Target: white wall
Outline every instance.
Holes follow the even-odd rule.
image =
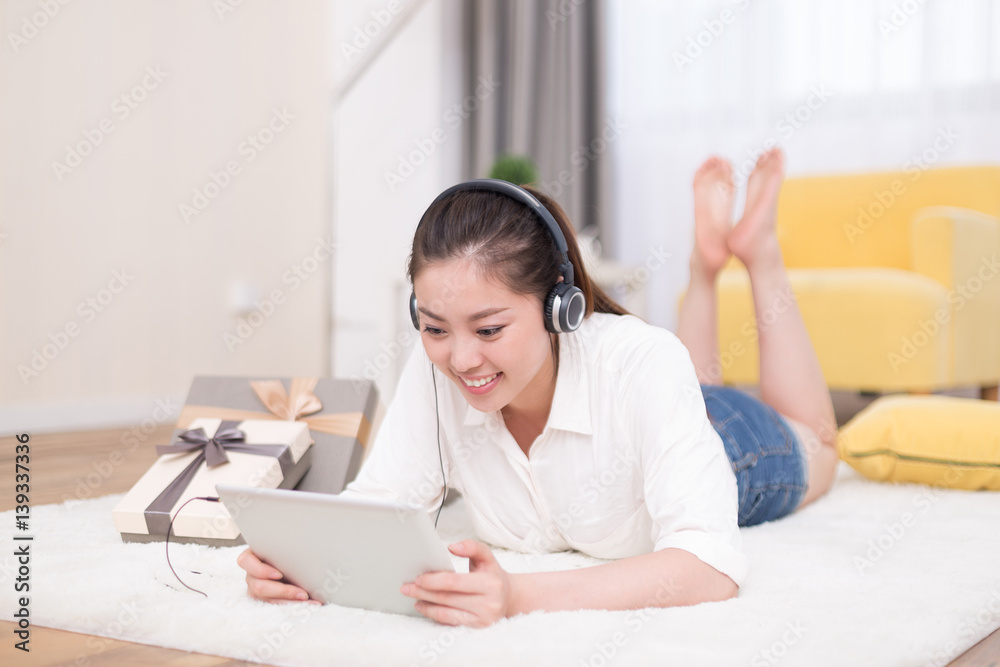
[[[334,279],[334,370],[337,376],[376,379],[384,399],[392,399],[399,370],[419,336],[409,323],[406,304],[410,289],[404,273],[413,233],[422,212],[439,192],[459,179],[461,127],[444,119],[447,108],[460,101],[460,51],[456,18],[444,0],[413,0],[403,5],[416,7],[416,13],[340,104],[335,121],[335,193],[334,216],[338,250]],[[341,44],[353,45],[358,29],[374,28],[372,11],[382,11],[388,4],[376,2],[337,4],[337,61],[341,79],[358,60],[341,54]]]
[[[405,354],[393,345],[405,332],[405,260],[418,216],[438,191],[458,178],[460,131],[442,120],[446,107],[460,100],[457,19],[442,0],[300,0],[221,0],[72,2],[47,17],[36,0],[5,0],[0,13],[0,155],[0,432],[63,430],[173,420],[194,374],[239,374],[376,376],[385,398],[390,398]],[[399,33],[339,104],[332,102],[335,89],[396,22]],[[393,189],[386,184],[385,174],[440,127],[431,156]],[[193,188],[204,189],[232,160],[240,169],[200,213],[185,221],[178,205],[194,205]],[[105,120],[113,127],[74,170],[58,176],[52,166]],[[246,136],[266,129],[275,108],[295,116],[254,159]],[[142,83],[149,67],[162,73],[160,83],[150,77],[126,118],[120,97]],[[112,281],[115,271],[125,271],[127,286]],[[276,289],[282,303],[264,304]],[[253,315],[255,301],[271,315]],[[237,328],[251,316],[260,326]],[[85,304],[96,298],[101,313]]]
[[[48,18],[35,0],[4,0],[0,20],[0,155],[0,432],[54,430],[137,422],[153,413],[156,399],[182,399],[194,374],[316,374],[328,371],[329,260],[299,284],[289,271],[316,250],[318,239],[328,234],[328,102],[332,81],[329,6],[321,0],[236,2],[232,11],[221,13],[208,1],[105,0],[62,5]],[[227,345],[224,335],[236,334],[242,313],[234,300],[237,285],[250,307],[278,290],[283,302],[242,343]],[[200,214],[185,222],[178,205],[193,203],[193,188],[204,188],[231,160],[240,170]],[[274,110],[294,116],[261,152],[242,144],[259,131],[265,141]],[[84,143],[88,132],[96,145],[69,174],[54,172],[53,161],[65,162],[68,147]],[[126,273],[126,285],[115,279],[115,271]],[[96,299],[101,312],[85,303]],[[121,96],[133,97],[131,110]]]

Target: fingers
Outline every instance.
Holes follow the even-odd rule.
[[[442,605],[459,609],[467,609],[474,604],[475,594],[461,593],[449,591],[438,591],[423,589],[417,589],[413,591],[412,597],[416,597],[419,603],[431,603],[435,605]]]
[[[489,547],[483,543],[475,540],[468,539],[455,543],[449,545],[449,551],[458,556],[470,558],[470,571],[485,564],[497,563]]]
[[[444,625],[456,626],[461,625],[479,628],[486,627],[490,624],[483,619],[468,611],[463,610],[422,601],[418,601],[415,605],[417,611],[428,618]]]
[[[401,590],[406,595],[411,595],[420,591],[433,591],[475,594],[481,594],[487,592],[487,581],[486,577],[473,574],[446,572],[432,572],[418,576],[412,584],[405,584]]]
[[[280,582],[283,576],[281,572],[272,566],[260,560],[249,548],[237,557],[237,564],[247,572],[246,579],[248,594],[251,598],[267,602],[309,601],[309,594],[303,589],[293,585]]]
[[[470,573],[434,572],[421,575],[413,582],[404,584],[400,589],[400,593],[417,599],[414,608],[423,615],[440,623],[451,625],[465,625],[475,627],[485,627],[506,616],[510,606],[510,593],[508,580],[500,568],[488,572]]]
[[[275,581],[255,578],[248,574],[246,578],[248,594],[251,598],[267,602],[290,601],[306,601],[310,598],[305,590],[296,586]]]
[[[283,578],[283,574],[278,570],[272,566],[262,561],[248,548],[239,555],[237,559],[237,565],[246,571],[251,576],[258,579],[262,579],[279,580]]]

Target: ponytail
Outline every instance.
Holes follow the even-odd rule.
[[[574,270],[574,284],[582,290],[586,303],[585,317],[589,317],[594,312],[621,315],[631,314],[615,301],[595,282],[591,278],[584,263],[575,231],[562,207],[553,199],[533,188],[528,186],[520,186],[532,194],[546,207],[558,224],[566,240],[568,248],[568,255]]]

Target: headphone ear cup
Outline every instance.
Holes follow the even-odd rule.
[[[556,327],[557,315],[553,313],[554,303],[559,295],[556,286],[550,290],[545,299],[543,311],[544,323],[546,330],[552,333],[560,333]]]
[[[420,330],[419,313],[417,307],[417,303],[415,293],[411,291],[411,294],[409,302],[409,310],[412,323],[415,329]]]
[[[560,282],[550,290],[546,298],[544,306],[544,317],[546,329],[553,333],[565,333],[575,331],[582,323],[586,310],[586,302],[582,290],[575,286]]]

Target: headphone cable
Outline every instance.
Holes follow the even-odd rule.
[[[177,573],[171,563],[169,553],[170,534],[172,529],[173,524],[179,514],[187,504],[195,500],[202,500],[212,502],[220,502],[220,497],[192,497],[183,503],[171,519],[169,523],[165,541],[165,550],[167,563],[171,571],[180,583],[187,588],[208,598],[207,594],[186,584]],[[200,574],[199,573],[191,571],[196,574]]]
[[[445,477],[443,462],[443,457],[440,436],[440,421],[435,370],[433,362],[431,364],[432,378],[434,389],[437,442],[439,453],[439,462],[441,467],[442,479],[444,486],[444,493],[434,521],[434,526],[436,530],[439,517],[445,503],[448,491],[448,486]]]

